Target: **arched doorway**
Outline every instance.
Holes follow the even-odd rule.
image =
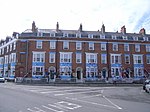
[[[55,79],[56,73],[56,68],[52,66],[48,68],[50,69],[48,70],[50,79]]]
[[[82,70],[83,71],[81,67],[77,67],[76,70],[76,76],[77,80],[82,80],[83,76]]]

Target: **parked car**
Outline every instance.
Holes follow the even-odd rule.
[[[145,90],[147,84],[150,84],[150,79],[147,79],[143,84],[143,90]]]
[[[1,76],[0,77],[0,82],[4,82],[3,83],[5,82],[5,78]]]
[[[146,92],[149,93],[150,93],[150,84],[146,84],[145,89]]]

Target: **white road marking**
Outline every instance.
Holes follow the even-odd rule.
[[[42,107],[47,108],[45,109],[51,110],[55,112],[65,112],[63,111],[56,110],[46,106],[42,105]]]
[[[63,101],[59,102],[55,103],[55,104],[64,108],[72,110],[82,107],[82,106],[75,104]]]
[[[31,112],[47,112],[37,107],[33,107],[37,110],[35,110],[28,108],[27,110]]]
[[[102,97],[105,99],[117,108],[119,109],[123,109],[117,105],[104,96]]]
[[[116,109],[116,106],[105,105],[103,104],[93,102],[81,100],[76,98],[74,98],[64,97],[67,99],[73,100],[85,103],[89,103],[89,104],[101,106],[105,107],[112,108]],[[118,108],[117,107],[117,109],[118,109]]]
[[[100,90],[96,91],[92,91],[80,92],[70,93],[58,94],[54,94],[54,96],[60,96],[67,95],[78,94],[89,93],[96,92],[100,91],[98,92],[102,91]]]
[[[48,105],[56,108],[61,109],[65,111],[69,111],[65,109],[56,105],[48,104]]]
[[[66,90],[56,91],[52,91],[40,92],[40,93],[44,94],[49,93],[62,92],[77,91],[80,90],[96,90],[94,89],[85,89],[81,88],[83,89],[72,89]]]

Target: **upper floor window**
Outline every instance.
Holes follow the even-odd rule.
[[[60,55],[60,63],[72,63],[72,53],[70,52],[61,52]]]
[[[42,32],[38,32],[37,35],[37,36],[42,37],[43,35],[43,33]]]
[[[82,63],[82,54],[80,53],[76,53],[76,63]]]
[[[13,45],[13,50],[17,49],[16,48],[16,42],[14,42]]]
[[[143,64],[143,55],[134,55],[133,59],[134,57],[134,64]]]
[[[36,41],[36,48],[38,49],[42,49],[42,41]]]
[[[55,53],[54,52],[50,52],[49,62],[51,63],[55,63]]]
[[[8,59],[9,61],[8,55],[5,55],[5,59],[4,64],[8,64]]]
[[[10,51],[12,51],[12,44],[10,44]]]
[[[106,43],[101,43],[101,49],[102,51],[106,51]]]
[[[86,63],[97,63],[97,54],[95,53],[86,53]]]
[[[68,33],[63,33],[63,37],[68,37]]]
[[[7,47],[7,51],[6,52],[10,51],[9,50],[9,44]]]
[[[141,45],[137,44],[135,46],[135,52],[140,52],[140,46]]]
[[[113,44],[113,51],[118,51],[118,44]]]
[[[102,39],[105,39],[105,35],[100,35],[101,40]]]
[[[45,62],[45,52],[33,52],[33,62]]]
[[[101,54],[101,63],[103,64],[107,64],[107,54]]]
[[[93,42],[89,42],[89,50],[94,50],[94,43]]]
[[[133,37],[133,40],[138,41],[138,37]]]
[[[122,36],[123,40],[127,40],[128,39],[127,36]]]
[[[51,38],[52,37],[55,37],[55,33],[50,33]]]
[[[9,62],[12,63],[16,62],[16,53],[12,53],[9,58],[10,58]]]
[[[56,41],[50,41],[50,49],[56,49]]]
[[[63,49],[69,49],[69,42],[68,41],[64,41],[63,44]]]
[[[4,58],[2,57],[0,57],[0,63],[1,65],[4,64]]]
[[[129,51],[129,44],[124,44],[124,51]]]
[[[88,34],[88,38],[93,38],[93,35],[92,34]]]
[[[146,45],[146,52],[150,52],[150,45]]]
[[[125,64],[130,64],[130,55],[125,55]]]
[[[119,54],[111,54],[111,64],[121,64],[121,55]]]
[[[147,55],[146,58],[146,63],[149,64],[150,64],[150,55]]]
[[[112,35],[112,39],[115,40],[117,39],[115,35]]]
[[[82,43],[80,42],[76,42],[76,50],[81,50],[82,48]]]
[[[144,42],[145,41],[148,41],[148,37],[143,37]]]

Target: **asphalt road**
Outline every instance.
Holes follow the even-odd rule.
[[[146,93],[142,90],[142,87],[73,87],[51,86],[41,86],[21,85],[17,85],[13,83],[0,83],[0,112],[150,112],[150,94]]]

